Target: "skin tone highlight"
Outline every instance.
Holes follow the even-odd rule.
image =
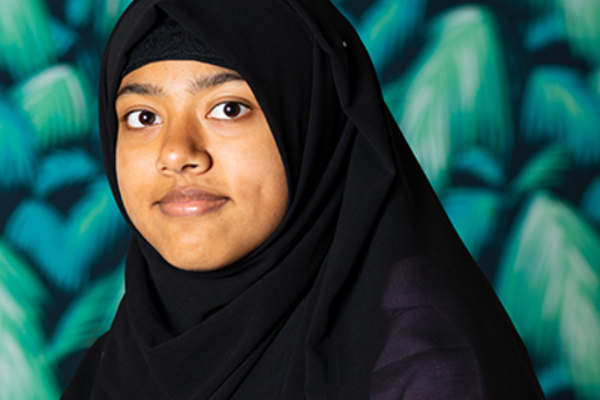
[[[119,188],[125,208],[133,224],[149,243],[173,266],[187,270],[214,270],[233,263],[261,245],[275,230],[285,215],[288,198],[288,191],[285,170],[276,144],[264,115],[248,84],[235,71],[196,61],[169,60],[150,63],[123,77],[116,101],[116,111],[119,121],[116,155],[116,166]]]

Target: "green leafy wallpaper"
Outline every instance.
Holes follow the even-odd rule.
[[[355,25],[371,54],[383,86],[385,98],[465,243],[493,284],[528,347],[548,399],[600,400],[600,1],[591,0],[335,0],[336,5]],[[0,399],[57,399],[70,379],[84,351],[110,324],[123,291],[123,261],[129,233],[114,203],[103,172],[97,126],[96,90],[100,56],[110,30],[130,0],[1,0],[0,5],[0,329]]]

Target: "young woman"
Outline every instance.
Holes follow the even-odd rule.
[[[492,290],[458,238],[383,101],[370,60],[354,31],[327,0],[141,0],[133,2],[117,25],[107,45],[102,65],[100,89],[100,122],[106,170],[119,206],[134,232],[127,258],[125,295],[111,328],[86,354],[63,399],[543,399],[524,346]]]

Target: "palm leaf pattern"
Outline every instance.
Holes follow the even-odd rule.
[[[67,0],[65,3],[65,13],[68,21],[75,26],[83,26],[92,23],[96,34],[103,40],[107,39],[120,15],[131,2],[133,0]]]
[[[92,103],[91,88],[84,76],[71,66],[63,64],[51,67],[43,71],[13,88],[11,98],[13,102],[32,122],[36,129],[36,144],[41,149],[45,149],[77,139],[85,138],[89,133],[94,114],[91,107]]]
[[[558,13],[548,13],[531,22],[528,27],[525,39],[525,47],[531,51],[535,51],[552,44],[561,41],[566,35],[566,29],[562,18],[562,14]]]
[[[451,220],[471,254],[476,259],[480,256],[482,248],[493,238],[494,232],[499,214],[499,209],[502,205],[499,193],[487,189],[463,188],[454,188],[454,189],[446,191],[441,200]],[[473,218],[474,214],[478,218]]]
[[[498,187],[504,183],[506,179],[506,174],[504,170],[504,166],[497,157],[494,156],[491,152],[479,147],[474,147],[456,156],[452,166],[455,171],[469,174],[479,179],[487,186],[494,187]]]
[[[65,24],[60,20],[56,18],[52,18],[50,22],[50,32],[54,46],[56,55],[60,57],[66,54],[72,47],[79,38],[75,30],[72,29]]]
[[[448,183],[448,172],[454,154],[462,152],[471,146],[479,145],[487,148],[500,156],[511,149],[512,141],[511,113],[507,90],[507,77],[493,14],[485,7],[470,5],[451,10],[434,21],[430,41],[403,80],[386,88],[386,99],[431,182],[438,190]]]
[[[63,248],[63,218],[59,210],[55,207],[42,201],[31,199],[22,202],[12,214],[8,222],[4,233],[7,240],[24,253],[29,255],[39,266],[48,279],[56,285],[69,290],[73,290],[82,284],[83,273],[80,269],[74,270],[65,260]]]
[[[36,177],[33,192],[37,197],[44,197],[60,189],[80,183],[87,183],[98,175],[100,171],[100,167],[94,158],[82,148],[78,147],[74,147],[66,150],[58,150],[50,154],[43,159],[36,172]]]
[[[552,9],[556,0],[517,0],[521,2],[528,4],[531,8],[534,11],[539,13]]]
[[[71,208],[68,223],[65,227],[65,256],[73,266],[81,266],[82,271],[87,274],[94,261],[110,248],[113,243],[125,239],[126,226],[114,201],[110,187],[105,177],[101,177],[89,185],[87,191],[78,202]]]
[[[592,0],[515,0],[493,1],[441,0],[333,0],[362,36],[382,81],[386,100],[426,171],[464,242],[493,282],[531,352],[542,385],[549,400],[590,400],[600,398],[597,378],[600,374],[598,307],[598,234],[600,227],[600,28],[599,2]],[[0,303],[0,399],[57,399],[60,385],[74,373],[72,360],[108,327],[123,290],[122,254],[125,225],[111,199],[110,190],[103,176],[95,108],[95,91],[102,47],[112,26],[130,0],[1,0],[0,5],[0,194]]]
[[[589,186],[584,194],[582,198],[581,207],[583,213],[590,217],[590,219],[594,221],[600,226],[600,176],[598,176]]]
[[[600,310],[597,306],[600,302],[600,237],[574,209],[545,192],[536,192],[529,200],[510,235],[507,250],[501,262],[501,275],[498,281],[498,291],[519,331],[536,359],[541,363],[565,362],[568,367],[570,380],[583,398],[592,399],[600,389],[600,383],[597,378],[600,374]]]
[[[558,392],[570,386],[570,380],[568,368],[563,362],[557,362],[540,370],[537,375],[541,386],[543,390],[546,394],[550,394]]]
[[[564,17],[564,21],[566,28],[567,37],[574,52],[578,55],[596,64],[600,63],[600,53],[598,49],[600,45],[600,28],[598,21],[600,18],[600,3],[596,1],[582,0],[554,0],[562,11],[561,13]]]
[[[106,276],[95,281],[74,300],[63,314],[57,325],[52,338],[46,351],[46,359],[56,362],[75,351],[84,349],[90,346],[97,337],[108,330],[116,311],[119,302],[124,292],[124,283],[123,279],[124,265],[122,265]]]
[[[401,51],[404,46],[415,34],[416,29],[421,25],[425,13],[426,0],[379,0],[371,5],[362,18],[357,28],[365,45],[368,49],[376,69],[381,72],[397,52]]]
[[[26,77],[33,73],[54,63],[56,58],[50,34],[51,30],[49,17],[45,2],[41,0],[3,0],[0,4],[0,44],[0,69],[6,69],[13,79],[18,79]]]
[[[570,164],[570,157],[566,148],[561,145],[554,145],[554,146],[544,149],[535,154],[521,170],[508,189],[510,194],[515,197],[520,196],[532,191],[560,186],[565,173],[569,170]]]
[[[72,291],[79,289],[87,281],[90,270],[95,261],[111,244],[123,237],[125,226],[117,207],[114,203],[107,180],[103,177],[89,184],[87,192],[71,210],[70,214],[64,217],[56,207],[46,201],[35,199],[29,199],[21,203],[13,213],[6,226],[5,236],[15,247],[28,254],[34,259],[48,279],[63,290]]]
[[[596,99],[600,99],[600,70],[596,68],[596,70],[592,72],[589,76],[587,80],[587,85]]]
[[[532,141],[539,141],[543,139],[551,139],[558,140],[564,143],[571,149],[576,161],[582,164],[600,163],[600,103],[592,94],[576,71],[563,67],[540,67],[533,71],[528,81],[523,98],[522,123],[521,130],[526,138]]]
[[[35,154],[34,135],[34,130],[28,120],[18,115],[12,107],[5,102],[0,98],[0,167],[3,172],[0,176],[0,189],[10,189],[19,186],[28,186],[33,177],[33,166]]]
[[[45,344],[45,336],[42,324],[42,307],[48,296],[46,289],[34,272],[18,254],[0,238],[0,306],[0,372],[0,384],[3,398],[14,400],[39,399],[53,399],[58,398],[59,388],[53,370],[53,365],[47,361],[43,355],[43,351]]]

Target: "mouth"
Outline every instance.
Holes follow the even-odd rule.
[[[183,189],[175,189],[170,191],[158,201],[156,203],[159,207],[162,213],[170,217],[198,217],[212,212],[223,206],[229,199],[229,198],[204,191],[200,189],[192,187],[188,187]]]

